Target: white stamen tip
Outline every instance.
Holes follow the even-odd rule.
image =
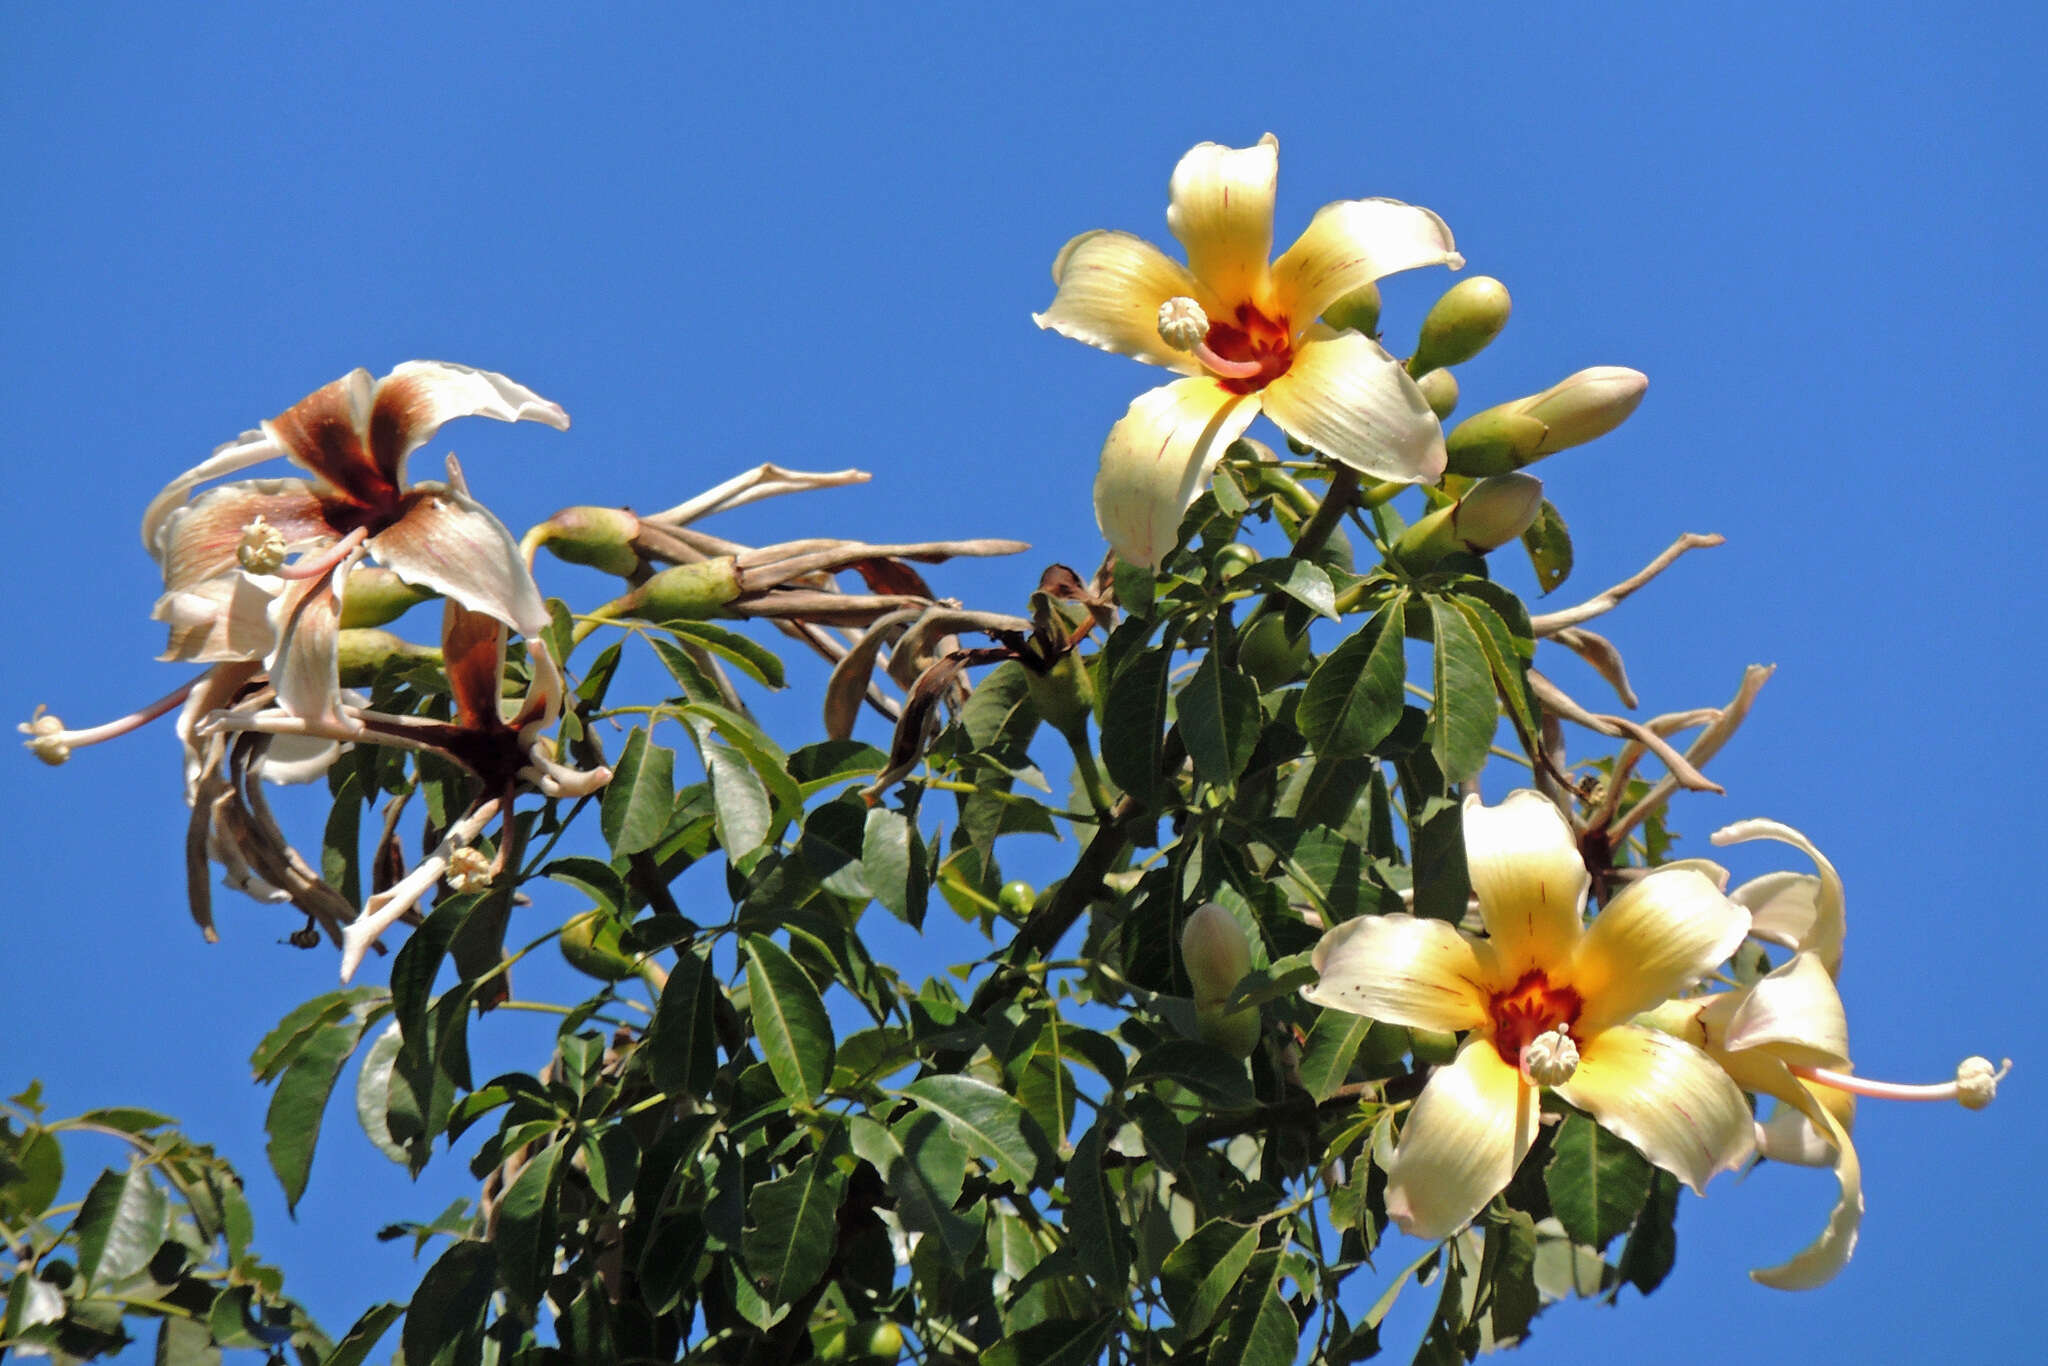
[[[1565,1028],[1560,1027],[1538,1035],[1523,1047],[1521,1058],[1521,1070],[1527,1079],[1537,1085],[1554,1087],[1570,1080],[1580,1061],[1578,1049]]]
[[[1204,311],[1195,299],[1177,295],[1161,304],[1157,318],[1157,328],[1160,336],[1168,345],[1179,351],[1190,351],[1205,341],[1209,331],[1209,321]]]
[[[491,859],[473,845],[456,850],[451,856],[445,878],[451,890],[459,894],[482,890],[491,884]]]
[[[1959,1063],[1956,1074],[1957,1101],[1967,1109],[1980,1110],[1990,1105],[1995,1098],[1998,1084],[2010,1070],[2012,1064],[2008,1058],[1996,1069],[1986,1057],[1972,1056]]]
[[[17,729],[30,737],[24,744],[38,759],[52,766],[62,765],[70,757],[71,749],[63,722],[56,715],[47,714],[44,706],[38,705],[29,721],[18,724]]]
[[[244,527],[236,552],[238,565],[250,574],[272,575],[284,564],[287,554],[286,542],[281,532],[258,514]]]

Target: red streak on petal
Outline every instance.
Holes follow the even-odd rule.
[[[1539,1035],[1564,1026],[1567,1031],[1580,1015],[1583,1002],[1578,992],[1570,987],[1552,987],[1542,969],[1531,969],[1507,990],[1491,994],[1487,1010],[1493,1022],[1492,1041],[1501,1059],[1511,1067],[1519,1067],[1522,1049]]]

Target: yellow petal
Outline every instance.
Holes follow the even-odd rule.
[[[1594,1033],[1581,1047],[1579,1067],[1569,1080],[1554,1088],[1563,1099],[1587,1112],[1606,1129],[1634,1145],[1647,1159],[1699,1191],[1716,1172],[1740,1166],[1754,1151],[1754,1120],[1742,1093],[1725,1071],[1699,1049],[1661,1032],[1625,1025]]]
[[[1864,1210],[1859,1159],[1845,1129],[1825,1110],[1821,1112],[1836,1150],[1834,1173],[1838,1183],[1839,1198],[1821,1235],[1804,1250],[1777,1266],[1750,1271],[1752,1279],[1768,1287],[1789,1290],[1813,1289],[1828,1282],[1846,1266],[1855,1247]]]
[[[1590,880],[1568,823],[1553,803],[1532,788],[1514,791],[1498,806],[1484,806],[1476,796],[1465,799],[1463,832],[1468,872],[1492,946],[1509,981],[1534,966],[1556,974],[1567,962],[1580,937],[1583,911]]]
[[[1435,1070],[1403,1128],[1389,1171],[1385,1208],[1405,1233],[1428,1239],[1443,1239],[1467,1223],[1509,1182],[1533,1143],[1540,1113],[1536,1090],[1501,1060],[1488,1039],[1470,1038],[1452,1063]]]
[[[1429,210],[1390,199],[1375,198],[1331,203],[1319,210],[1309,226],[1272,267],[1275,302],[1282,312],[1300,324],[1320,315],[1335,300],[1386,275],[1422,266],[1445,265],[1456,270],[1465,260],[1455,249],[1452,233],[1442,219]]]
[[[1497,973],[1491,951],[1446,922],[1392,914],[1360,916],[1326,932],[1313,954],[1319,981],[1303,990],[1304,997],[1315,1004],[1398,1025],[1443,1031],[1463,1031],[1487,1023],[1486,1003]]]
[[[1796,892],[1794,884],[1765,877],[1738,889],[1735,897],[1756,912],[1759,936],[1791,947],[1815,952],[1832,975],[1839,975],[1846,929],[1845,897],[1842,882],[1835,868],[1803,834],[1790,827],[1768,819],[1752,819],[1731,824],[1710,836],[1713,844],[1724,845],[1768,838],[1798,848],[1814,862],[1819,876],[1810,889],[1810,907]]]
[[[1846,1015],[1834,981],[1815,953],[1802,952],[1749,987],[1730,1017],[1721,1046],[1732,1052],[1763,1048],[1788,1063],[1829,1068],[1847,1068],[1849,1061]]]
[[[1431,483],[1442,475],[1448,458],[1440,425],[1421,390],[1398,362],[1375,342],[1353,331],[1339,332],[1317,322],[1297,346],[1290,367],[1261,391],[1264,410],[1285,432],[1336,461],[1376,480]]]
[[[1095,231],[1076,237],[1063,249],[1054,267],[1057,295],[1046,311],[1032,316],[1038,325],[1097,348],[1129,356],[1188,375],[1201,373],[1199,365],[1186,353],[1174,351],[1163,342],[1158,331],[1158,309],[1167,299],[1179,296],[1195,297],[1207,309],[1212,306],[1185,268],[1142,239],[1123,232]]]
[[[1575,950],[1566,977],[1586,1001],[1580,1022],[1588,1031],[1597,1031],[1675,996],[1733,953],[1748,931],[1749,915],[1717,890],[1709,878],[1688,869],[1660,869],[1625,888],[1594,920]]]
[[[1277,139],[1268,133],[1255,148],[1235,149],[1205,141],[1189,151],[1176,166],[1169,185],[1168,227],[1184,246],[1193,275],[1211,291],[1227,312],[1245,301],[1264,309],[1269,307],[1268,265],[1271,253],[1274,198],[1277,179]]]
[[[1186,378],[1142,394],[1113,427],[1103,448],[1095,486],[1095,508],[1099,526],[1119,557],[1134,565],[1155,566],[1176,546],[1181,516],[1205,486],[1224,449],[1243,432],[1259,409],[1257,399],[1228,393],[1210,378]]]

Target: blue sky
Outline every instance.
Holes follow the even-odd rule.
[[[1025,560],[947,568],[934,581],[979,608],[1017,609],[1043,562],[1099,555],[1087,492],[1103,431],[1157,374],[1035,330],[1054,251],[1078,230],[1120,226],[1162,240],[1167,172],[1193,142],[1281,137],[1280,241],[1328,199],[1392,195],[1441,212],[1475,271],[1507,281],[1516,313],[1501,341],[1462,372],[1467,411],[1538,389],[1585,364],[1630,364],[1652,376],[1648,400],[1621,434],[1538,467],[1580,541],[1569,601],[1626,575],[1686,529],[1728,535],[1607,620],[1650,712],[1724,701],[1750,661],[1781,666],[1745,730],[1712,770],[1730,791],[1675,807],[1690,853],[1722,822],[1765,814],[1805,829],[1844,872],[1852,915],[1845,992],[1861,1072],[1941,1080],[1964,1053],[2014,1056],[2020,1067],[1992,1112],[1866,1104],[1857,1125],[1870,1210],[1857,1260],[1834,1286],[1798,1298],[1751,1287],[1742,1273],[1802,1246],[1831,1200],[1823,1173],[1767,1170],[1683,1204],[1679,1268],[1655,1298],[1546,1316],[1521,1360],[1708,1360],[1732,1348],[1772,1359],[2016,1358],[2035,1277],[2012,1237],[2040,1222],[2039,840],[2044,478],[2038,450],[2044,130],[2031,89],[2045,46],[2037,7],[1975,6],[1576,5],[1565,19],[1505,6],[1037,6],[982,9],[563,7],[15,6],[0,44],[0,358],[12,392],[7,708],[91,723],[168,691],[184,673],[156,662],[152,568],[133,537],[142,503],[171,474],[345,370],[429,356],[502,370],[568,408],[570,432],[458,423],[422,456],[459,451],[475,491],[517,528],[571,502],[663,507],[755,462],[874,471],[872,485],[754,509],[721,529],[735,537],[1013,535],[1035,543]],[[60,773],[17,758],[0,829],[18,882],[0,926],[1,1087],[43,1075],[58,1108],[137,1102],[169,1111],[242,1163],[258,1201],[260,1239],[332,1330],[413,1282],[405,1254],[369,1238],[382,1218],[434,1213],[467,1184],[451,1161],[413,1188],[336,1113],[297,1224],[287,1222],[261,1158],[264,1094],[245,1081],[248,1050],[287,1006],[331,984],[333,959],[278,946],[290,923],[222,895],[222,944],[204,946],[182,910],[177,756],[167,730],[80,755]],[[1386,327],[1397,350],[1446,276],[1390,286]],[[767,715],[792,744],[816,727],[815,677]],[[508,1022],[501,1062],[531,1056],[545,1030]],[[1760,849],[1729,860],[1742,876],[1790,864]]]

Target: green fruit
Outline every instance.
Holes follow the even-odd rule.
[[[1216,553],[1214,564],[1219,580],[1227,581],[1242,573],[1258,562],[1259,558],[1258,552],[1249,546],[1236,542],[1224,546]]]
[[[1013,880],[1003,885],[998,896],[998,902],[1003,911],[1013,916],[1027,915],[1035,905],[1037,894],[1034,885],[1022,880]]]
[[[1417,1063],[1434,1065],[1449,1063],[1455,1058],[1458,1051],[1457,1035],[1448,1032],[1410,1028],[1410,1052]]]
[[[1306,671],[1312,656],[1305,630],[1298,638],[1289,635],[1283,614],[1270,612],[1257,619],[1239,641],[1239,664],[1263,691],[1270,691],[1294,681]]]
[[[565,922],[557,942],[562,955],[571,966],[602,981],[616,982],[636,974],[639,965],[621,947],[621,928],[615,919],[604,909],[591,909]]]

